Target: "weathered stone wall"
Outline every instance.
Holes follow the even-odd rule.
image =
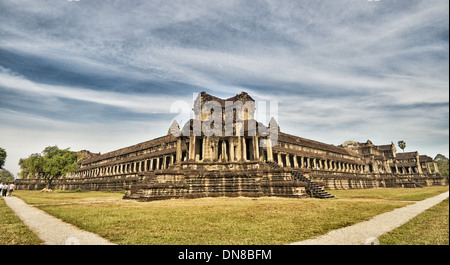
[[[406,188],[422,187],[438,185],[446,185],[445,179],[439,174],[431,175],[433,176],[422,174],[416,174],[400,175],[387,173],[383,174],[367,174],[349,173],[333,172],[313,171],[309,174],[309,178],[314,181],[320,181],[324,182],[325,189],[331,190],[338,189],[354,189],[377,188],[397,188],[401,187]]]
[[[120,191],[124,190],[131,185],[136,184],[140,182],[144,179],[144,175],[117,175],[119,176],[107,177],[76,178],[70,178],[54,180],[51,185],[49,189],[58,190],[75,190],[79,188],[84,191]],[[41,179],[26,180],[28,179],[19,179],[15,181],[15,188],[19,190],[40,190],[46,187],[46,182]]]
[[[129,186],[124,197],[126,199],[135,199],[143,201],[176,198],[187,198],[218,197],[222,196],[231,197],[237,197],[241,196],[248,197],[274,196],[291,197],[295,197],[299,198],[307,196],[305,188],[306,184],[298,181],[294,181],[291,174],[284,169],[265,171],[257,169],[244,170],[246,171],[226,170],[215,170],[205,171],[193,170],[177,171],[156,173],[153,177],[147,179],[141,184]]]

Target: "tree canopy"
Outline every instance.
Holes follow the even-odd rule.
[[[6,151],[5,149],[0,147],[0,169],[2,169],[5,163],[5,162],[7,155]]]
[[[6,183],[14,181],[14,175],[9,171],[5,169],[0,169],[0,183]]]
[[[399,142],[398,140],[398,145],[403,151],[404,152],[405,147],[406,149],[406,145],[405,141],[401,140]]]
[[[77,153],[70,151],[70,148],[60,149],[56,146],[48,146],[40,153],[35,153],[24,159],[20,159],[18,163],[21,169],[20,173],[21,178],[41,178],[45,180],[48,188],[49,188],[53,180],[61,177],[65,177],[67,173],[75,172],[78,168],[77,159]]]
[[[438,154],[434,159],[438,167],[440,173],[446,178],[447,182],[449,181],[449,159],[443,155],[442,154]]]

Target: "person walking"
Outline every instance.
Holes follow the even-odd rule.
[[[2,193],[3,189],[3,185],[4,187],[3,182],[1,182],[0,185],[0,193]]]
[[[2,193],[2,197],[6,197],[8,188],[8,183],[4,184],[1,191]]]
[[[11,183],[9,186],[9,196],[12,196],[12,192],[14,191],[14,183]]]

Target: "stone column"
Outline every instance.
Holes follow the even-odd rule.
[[[418,163],[419,165],[417,168],[419,169],[419,173],[422,174],[423,174],[422,164],[420,162]]]
[[[206,150],[206,136],[204,136],[202,140],[202,150],[199,151],[202,153],[202,160],[205,160],[207,151]]]
[[[267,149],[266,148],[267,152],[267,159],[269,162],[273,162],[274,161],[273,157],[272,144],[271,139],[268,137],[266,141]]]
[[[195,160],[195,145],[196,137],[194,136],[190,136],[189,147],[189,161],[194,162]],[[159,163],[157,163],[157,168],[159,165]]]
[[[436,162],[433,162],[434,170],[435,168],[435,173],[440,173],[440,171],[439,170]]]
[[[219,141],[218,139],[214,139],[213,141],[212,139],[212,145],[214,148],[214,152],[212,154],[212,160],[217,161],[218,161],[219,157],[219,152],[218,154],[219,147],[218,145]]]
[[[177,140],[176,153],[176,161],[177,163],[181,163],[182,161],[182,141],[180,136]]]
[[[294,167],[297,168],[299,167],[298,164],[297,158],[298,160],[297,155],[294,155],[293,157],[294,163]]]
[[[278,165],[279,163],[280,167],[283,167],[282,156],[281,158],[281,153],[278,153]]]
[[[229,140],[229,155],[230,153],[229,161],[233,161],[235,160],[234,145],[234,139],[230,137]]]
[[[222,145],[221,148],[222,151],[220,155],[221,155],[222,159],[222,161],[227,161],[227,155],[226,148],[227,146],[224,140],[222,140],[221,145]]]
[[[236,157],[238,161],[241,161],[243,159],[242,148],[242,139],[239,135],[237,138],[237,150]]]
[[[244,161],[247,161],[248,160],[247,155],[247,150],[246,141],[245,137],[242,137],[242,156]]]
[[[430,174],[432,173],[431,170],[430,166],[428,162],[426,162],[425,165],[426,165],[427,173]]]
[[[259,141],[257,136],[254,136],[253,139],[254,154],[254,158],[255,160],[259,160],[259,155],[260,157],[259,150]]]
[[[200,145],[201,142],[202,144],[202,140],[200,139],[196,139],[195,148],[195,160],[196,162],[200,161],[200,154],[202,154],[202,150]]]
[[[290,160],[290,155],[288,154],[286,154],[285,158],[286,156],[286,167],[291,167]]]

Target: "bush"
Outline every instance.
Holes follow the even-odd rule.
[[[80,188],[78,188],[74,191],[77,192],[82,192],[82,189]]]

